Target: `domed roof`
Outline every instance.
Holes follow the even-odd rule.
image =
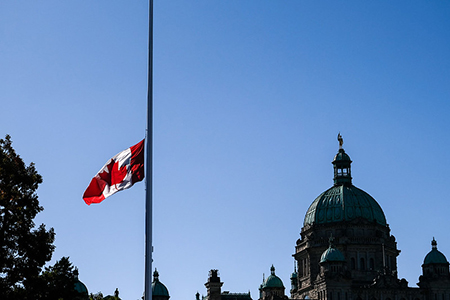
[[[325,250],[321,256],[320,263],[329,262],[344,262],[345,260],[345,258],[341,251],[335,248],[334,247],[330,241],[330,245],[329,248]]]
[[[343,149],[339,149],[339,151],[335,156],[332,163],[334,164],[338,162],[352,162],[349,156]]]
[[[334,186],[325,191],[316,198],[310,206],[305,216],[304,225],[321,224],[349,221],[359,218],[363,218],[371,222],[375,222],[386,227],[386,218],[379,204],[366,192],[352,185],[351,168],[351,160],[342,147],[343,141],[342,137],[339,133],[338,137],[339,145],[339,150],[332,163],[334,168]]]
[[[159,296],[170,297],[169,294],[168,290],[165,285],[160,282],[159,279],[159,274],[156,268],[153,274],[152,291],[152,297],[155,296]]]
[[[352,185],[336,185],[325,191],[316,198],[310,206],[305,216],[304,222],[304,226],[308,225],[330,223],[345,221],[349,221],[361,217],[371,222],[375,222],[386,227],[386,218],[379,204],[366,192]]]
[[[77,280],[75,284],[75,290],[81,294],[86,295],[88,295],[88,290],[86,286],[77,278]]]
[[[426,256],[424,260],[424,264],[448,264],[448,262],[444,254],[437,250],[437,243],[433,237],[432,244],[432,249]]]
[[[284,288],[283,282],[282,281],[279,277],[275,275],[275,269],[273,265],[272,264],[271,271],[271,275],[266,278],[262,285],[262,288]]]

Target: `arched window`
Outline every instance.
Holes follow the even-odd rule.
[[[372,258],[370,258],[369,262],[369,266],[370,270],[374,270],[375,269],[374,266],[374,259]]]
[[[360,258],[360,268],[361,270],[365,270],[365,259],[364,258]]]

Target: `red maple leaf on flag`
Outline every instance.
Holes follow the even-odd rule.
[[[94,177],[91,181],[83,196],[84,201],[89,205],[92,203],[99,203],[108,197],[119,191],[129,188],[135,183],[142,180],[144,177],[144,139],[141,142],[119,153],[109,160],[103,167]]]
[[[111,186],[122,183],[124,179],[127,174],[127,167],[128,166],[124,165],[120,168],[119,167],[119,162],[112,159],[111,160],[105,167],[106,167],[102,172],[98,173],[98,175],[101,179],[101,180],[105,182],[104,184]]]

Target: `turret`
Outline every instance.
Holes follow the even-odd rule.
[[[330,276],[334,276],[343,272],[343,268],[345,263],[345,258],[341,251],[334,247],[333,240],[332,236],[329,239],[329,247],[322,253],[320,261],[321,270],[321,274],[327,277]]]
[[[291,294],[296,292],[298,288],[298,277],[296,265],[294,262],[294,272],[292,273],[290,278],[291,282],[291,291],[290,289]]]
[[[343,144],[343,139],[339,132],[338,136],[339,146],[338,152],[332,162],[334,169],[334,185],[352,185],[351,168],[351,164],[352,162],[348,154],[346,154],[342,146]]]
[[[422,264],[423,273],[423,277],[428,278],[449,277],[449,263],[446,258],[444,254],[437,250],[437,241],[433,238],[431,244],[433,249],[425,256],[423,266]]]
[[[210,300],[221,300],[221,288],[224,282],[220,282],[220,278],[218,275],[218,270],[216,269],[212,269],[211,271],[210,269],[208,280],[206,284],[205,282],[205,285],[207,289],[207,299]]]
[[[155,270],[153,274],[152,291],[152,299],[155,300],[167,300],[170,298],[168,290],[164,284],[159,281],[159,274],[155,267]]]
[[[266,278],[261,286],[260,291],[260,300],[275,299],[286,298],[285,293],[285,288],[282,281],[279,277],[275,275],[275,268],[272,264],[270,271],[271,269],[271,275]]]

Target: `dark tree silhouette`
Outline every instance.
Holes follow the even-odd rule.
[[[39,205],[38,197],[36,193],[38,186],[42,182],[42,178],[37,172],[33,163],[27,166],[13,148],[10,136],[6,135],[5,139],[0,139],[0,299],[27,299],[27,290],[31,291],[36,288],[43,265],[50,260],[54,249],[53,243],[55,234],[53,228],[47,230],[43,224],[36,228],[33,220],[38,213],[42,211],[43,207]]]
[[[40,294],[43,299],[60,299],[75,300],[88,299],[88,292],[82,293],[79,289],[73,288],[77,285],[83,285],[78,280],[78,271],[70,262],[68,257],[63,257],[51,267],[46,267],[40,278],[45,286],[45,289],[40,288]]]

